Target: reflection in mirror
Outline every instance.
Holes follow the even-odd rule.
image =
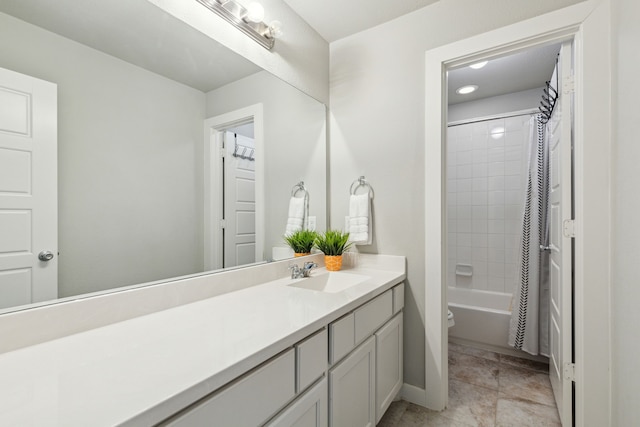
[[[4,138],[12,129],[0,131],[0,165],[15,164],[13,154],[27,152],[21,147],[36,143],[41,123],[53,124],[51,142],[57,141],[57,156],[32,152],[33,159],[45,158],[54,172],[43,180],[58,190],[57,205],[48,217],[57,219],[57,244],[55,226],[43,233],[54,240],[40,239],[34,220],[45,215],[25,206],[10,206],[6,200],[18,200],[9,188],[0,188],[0,240],[28,243],[0,249],[0,309],[79,295],[201,272],[209,269],[270,260],[273,247],[282,246],[291,187],[303,179],[310,193],[310,215],[315,216],[318,229],[324,229],[326,221],[326,159],[325,106],[266,72],[144,0],[118,0],[103,2],[8,0],[0,3],[0,68],[10,74],[0,74],[0,87],[10,87],[9,81],[19,73],[30,82],[53,82],[53,107],[46,113],[37,108],[39,93],[32,92],[32,142],[27,136]],[[206,122],[257,105],[262,111],[261,120],[230,123],[212,134]],[[28,212],[34,219],[19,237],[13,223],[2,220],[14,212]],[[40,196],[39,170],[32,169],[33,179],[23,198]],[[55,272],[52,282],[42,285],[35,280],[41,272]],[[38,252],[50,250],[55,256],[51,261],[38,261]],[[226,162],[227,175],[216,175],[215,162]],[[244,147],[233,155],[236,146],[254,148],[254,161]],[[236,240],[212,240],[216,232]],[[54,290],[49,294],[38,292],[41,286]],[[226,135],[223,155],[221,141],[217,134]],[[25,265],[16,265],[17,258],[25,259]],[[213,259],[223,258],[223,264],[214,264]],[[253,171],[254,185],[247,185]],[[39,167],[35,161],[24,167]]]

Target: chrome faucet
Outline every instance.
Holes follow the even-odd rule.
[[[318,266],[316,263],[312,262],[305,262],[304,267],[303,265],[302,271],[303,277],[309,277],[310,275],[310,273],[313,268],[317,268]]]
[[[291,270],[291,279],[307,278],[310,277],[310,273],[312,269],[318,267],[317,263],[311,262],[305,262],[303,268],[295,264],[289,266],[288,269]]]
[[[302,271],[298,265],[297,264],[293,264],[288,267],[289,270],[291,270],[291,279],[295,279],[302,278]]]

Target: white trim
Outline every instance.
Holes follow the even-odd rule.
[[[403,383],[400,391],[400,395],[402,400],[425,407],[426,405],[426,390],[412,385],[407,383]]]
[[[610,248],[608,234],[609,229],[611,112],[609,89],[610,85],[609,0],[590,0],[493,31],[428,51],[425,57],[425,224],[425,362],[426,406],[438,411],[447,405],[447,307],[445,274],[446,232],[443,166],[445,160],[443,146],[446,135],[446,82],[444,70],[448,67],[471,63],[493,55],[504,54],[536,45],[574,38],[576,45],[576,175],[575,184],[577,233],[576,244],[575,324],[576,350],[576,425],[582,426],[588,418],[590,425],[610,425],[611,416],[610,349]],[[584,99],[589,99],[589,105],[584,105]]]
[[[259,103],[241,109],[206,119],[204,123],[204,260],[205,271],[222,268],[223,263],[221,247],[222,243],[221,230],[219,226],[222,216],[222,209],[217,205],[222,196],[222,187],[215,184],[222,182],[222,167],[220,154],[222,132],[231,127],[252,120],[254,124],[256,190],[256,206],[255,210],[256,226],[256,262],[263,261],[265,257],[264,239],[265,225],[265,161],[263,104]]]

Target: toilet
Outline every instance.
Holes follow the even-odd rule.
[[[455,325],[454,316],[450,309],[449,311],[448,309],[448,327],[450,328]]]

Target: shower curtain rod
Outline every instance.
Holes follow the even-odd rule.
[[[494,120],[501,119],[530,115],[541,114],[537,109],[531,109],[529,110],[523,110],[510,113],[505,113],[496,115],[480,117],[478,118],[449,122],[446,127],[458,126],[467,124],[476,123]]]

